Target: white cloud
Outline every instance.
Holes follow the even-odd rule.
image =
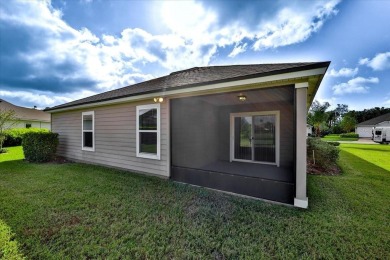
[[[369,84],[375,84],[379,83],[379,79],[375,77],[365,78],[361,77],[357,77],[350,80],[346,83],[342,83],[334,86],[332,88],[335,95],[339,95],[355,93],[368,93],[370,87],[366,85]]]
[[[358,68],[353,68],[355,69],[349,68],[342,68],[339,70],[338,71],[332,68],[329,73],[327,73],[329,76],[334,77],[351,77],[355,76],[358,72]]]
[[[367,58],[363,58],[359,60],[359,64],[362,65],[366,65],[370,67],[374,70],[382,70],[389,69],[390,67],[390,52],[384,52],[386,53],[381,53],[377,54],[374,58],[371,59]]]
[[[245,52],[247,47],[247,43],[243,43],[245,44],[240,44],[236,45],[232,51],[228,56],[228,57],[233,58],[239,54]]]
[[[232,21],[227,25],[221,27],[218,23],[218,15],[201,4],[194,1],[172,1],[156,2],[161,11],[161,21],[168,28],[168,32],[161,34],[152,34],[140,28],[128,28],[123,30],[120,35],[104,35],[99,37],[86,28],[77,30],[63,21],[61,11],[54,9],[49,0],[40,2],[36,1],[21,1],[14,2],[5,9],[0,8],[0,22],[27,28],[31,33],[38,32],[40,48],[32,48],[27,52],[20,52],[17,57],[30,67],[34,72],[26,76],[30,80],[50,75],[65,83],[69,81],[76,82],[84,80],[92,81],[91,86],[81,85],[76,88],[91,89],[97,88],[104,91],[120,87],[153,78],[151,74],[144,74],[139,70],[140,65],[151,64],[171,70],[177,70],[197,66],[208,66],[220,47],[235,46],[227,57],[234,57],[247,51],[250,47],[255,51],[289,45],[304,41],[314,33],[318,31],[326,20],[337,12],[335,8],[339,1],[319,1],[307,3],[304,8],[291,5],[279,11],[274,19],[270,19],[265,22],[260,22],[256,28],[247,28],[238,21]],[[41,97],[45,105],[53,105],[82,97],[82,93],[78,92],[73,95],[56,96],[50,102],[50,93],[42,94],[23,95],[19,93],[18,97],[35,101]],[[70,70],[54,69],[69,64],[74,67]],[[3,91],[2,95],[11,95]]]
[[[161,12],[163,22],[173,33],[181,36],[185,38],[196,38],[206,34],[212,30],[211,26],[216,23],[216,15],[214,12],[206,10],[201,4],[191,0],[192,1],[164,1],[162,5]]]
[[[104,35],[100,39],[86,28],[77,31],[64,22],[60,11],[52,8],[49,1],[41,2],[30,1],[18,3],[13,15],[6,15],[0,19],[11,21],[30,27],[38,28],[46,31],[51,48],[35,54],[29,58],[38,62],[44,60],[50,56],[60,62],[66,59],[73,59],[86,68],[83,72],[88,75],[72,75],[72,77],[83,76],[92,76],[100,82],[99,86],[103,88],[109,88],[110,82],[117,82],[126,70],[136,71],[134,63],[138,62],[147,63],[157,63],[170,70],[187,68],[193,66],[208,65],[219,47],[234,45],[234,49],[228,56],[233,57],[247,50],[248,44],[242,40],[254,42],[253,49],[258,51],[267,48],[274,48],[301,42],[305,40],[314,32],[318,30],[326,19],[337,12],[335,8],[339,0],[322,1],[307,5],[304,11],[298,12],[294,5],[285,8],[278,13],[275,19],[259,24],[258,30],[249,30],[238,22],[234,22],[222,28],[218,27],[217,14],[204,8],[201,4],[194,1],[166,1],[159,3],[161,11],[162,21],[169,29],[170,33],[157,35],[153,35],[139,28],[130,28],[123,30],[120,36]]]
[[[26,1],[24,2],[16,2],[13,7],[11,14],[5,12],[0,9],[1,16],[0,20],[19,26],[24,26],[33,32],[36,31],[43,37],[40,39],[42,48],[34,49],[29,52],[21,53],[17,56],[35,70],[34,75],[29,75],[30,78],[35,78],[43,76],[47,76],[48,72],[53,72],[50,76],[59,78],[61,81],[74,80],[89,79],[96,83],[95,87],[107,90],[130,84],[135,83],[135,79],[147,80],[153,77],[149,74],[142,74],[134,67],[134,63],[139,61],[148,62],[153,62],[159,59],[142,47],[138,46],[131,47],[140,38],[148,41],[153,37],[143,30],[137,29],[123,31],[121,37],[107,36],[103,36],[103,41],[87,29],[76,30],[64,22],[61,17],[61,12],[52,8],[49,2]],[[75,68],[71,71],[58,69],[53,71],[52,67],[59,66],[69,63]]]
[[[359,61],[359,65],[367,65],[369,63],[370,59],[368,58],[361,58]]]
[[[337,0],[333,1],[323,2],[316,1],[305,10],[301,8],[291,7],[282,9],[274,19],[262,25],[259,31],[254,34],[255,43],[253,47],[254,50],[260,50],[270,48],[276,48],[281,46],[285,46],[302,42],[309,38],[314,33],[318,31],[326,20],[333,15],[337,14],[336,5],[340,2]]]
[[[27,91],[6,91],[0,90],[0,96],[6,98],[16,98],[24,102],[30,103],[34,104],[40,108],[44,108],[50,106],[67,102],[69,102],[75,99],[74,97],[81,98],[96,94],[95,92],[87,91],[84,90],[76,93],[71,93],[60,95],[56,95],[50,92],[41,92],[35,91],[34,93]]]
[[[278,12],[275,18],[260,22],[255,29],[247,28],[238,21],[231,21],[227,26],[219,27],[217,19],[218,15],[210,10],[206,10],[202,5],[193,1],[172,1],[162,2],[162,20],[170,31],[184,39],[186,43],[192,43],[182,47],[198,50],[202,46],[209,45],[213,45],[215,50],[219,47],[224,47],[228,45],[234,45],[234,49],[227,57],[233,57],[247,50],[248,43],[252,43],[251,49],[255,51],[260,51],[269,48],[275,48],[303,42],[320,29],[325,21],[337,13],[336,7],[340,0],[333,0],[331,1],[316,1],[308,4],[304,7],[299,7],[292,5],[286,7]],[[214,55],[216,51],[209,54]]]

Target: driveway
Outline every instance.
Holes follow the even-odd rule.
[[[359,140],[355,141],[338,141],[336,142],[342,143],[346,143],[361,144],[378,144],[380,143],[376,143],[371,140],[371,138],[359,138]]]

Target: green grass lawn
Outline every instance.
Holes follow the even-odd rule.
[[[390,146],[342,144],[339,163],[344,173],[340,176],[308,176],[309,210],[304,210],[238,197],[159,179],[101,167],[76,163],[60,164],[32,164],[24,162],[20,147],[10,149],[9,154],[0,154],[0,257],[17,259],[20,254],[33,259],[94,258],[148,258],[152,259],[173,258],[179,259],[188,258],[286,258],[290,259],[303,258],[345,258],[349,259],[364,258],[390,259],[390,204],[390,174],[389,170]]]

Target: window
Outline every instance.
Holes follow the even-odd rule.
[[[137,110],[136,117],[137,115],[136,124],[136,147],[137,157],[140,157],[152,159],[160,159],[160,104],[153,104],[149,105],[137,106]]]
[[[31,126],[31,123],[26,123],[26,128],[31,128],[32,124]]]
[[[88,112],[83,112],[82,115],[82,150],[90,151],[94,151],[95,150],[94,145],[95,141],[94,134],[94,111],[90,111]]]

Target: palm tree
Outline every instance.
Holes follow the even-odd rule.
[[[326,112],[330,105],[327,101],[323,104],[316,100],[312,104],[309,111],[308,116],[308,123],[314,126],[315,130],[315,135],[318,136],[320,135],[320,126],[324,123],[325,123],[329,115]]]

